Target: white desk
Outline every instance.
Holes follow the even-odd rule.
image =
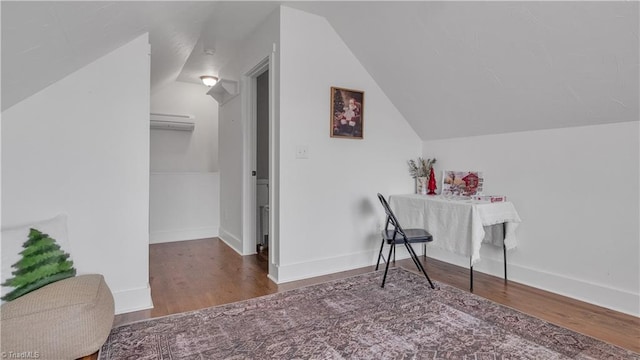
[[[470,266],[472,272],[473,266],[480,258],[480,248],[483,242],[503,247],[505,259],[505,281],[506,279],[506,250],[512,249],[517,246],[515,231],[521,220],[515,208],[511,202],[499,202],[495,203],[479,202],[468,200],[453,200],[438,196],[408,194],[404,195],[391,195],[389,203],[400,223],[405,228],[424,228],[432,234],[434,239],[429,246],[441,248],[470,258]],[[504,224],[504,226],[492,226],[497,224]]]

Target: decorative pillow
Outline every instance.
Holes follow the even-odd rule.
[[[48,234],[51,238],[55,239],[61,250],[73,254],[71,246],[67,239],[67,219],[66,215],[59,215],[54,218],[23,225],[4,228],[2,230],[0,246],[1,246],[1,283],[4,284],[9,279],[13,277],[12,270],[12,265],[21,260],[22,256],[20,253],[24,250],[22,246],[29,237],[30,228],[37,229],[43,233]],[[2,285],[1,292],[2,298],[14,289],[14,287]]]
[[[61,251],[59,246],[54,239],[36,229],[30,228],[29,239],[23,244],[22,259],[12,266],[16,270],[11,273],[15,276],[1,285],[15,287],[15,289],[4,296],[1,300],[10,301],[39,288],[56,281],[75,276],[76,272],[72,261],[68,260],[69,254]]]

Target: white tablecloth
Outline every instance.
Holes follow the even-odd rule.
[[[495,203],[479,202],[468,200],[453,200],[438,196],[407,194],[407,195],[390,195],[390,205],[402,227],[407,228],[424,228],[433,235],[434,241],[429,245],[447,250],[471,258],[471,264],[476,263],[480,258],[480,248],[483,241],[499,246],[505,245],[506,249],[514,249],[517,245],[515,230],[521,220],[512,202],[499,202]],[[502,230],[502,226],[491,226],[504,223],[505,235]]]

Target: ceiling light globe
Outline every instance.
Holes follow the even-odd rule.
[[[200,76],[200,78],[204,85],[211,87],[215,85],[217,83],[218,79],[217,77],[213,76]]]

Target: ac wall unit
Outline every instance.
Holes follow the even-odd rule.
[[[192,131],[194,130],[195,126],[194,122],[195,118],[190,115],[178,115],[172,114],[150,113],[150,129],[165,130]]]

